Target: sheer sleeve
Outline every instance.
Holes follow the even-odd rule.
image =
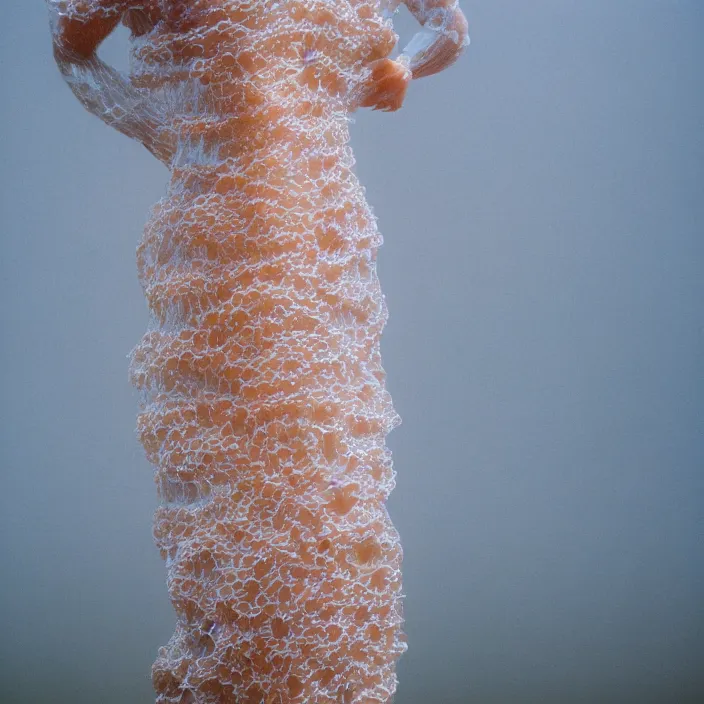
[[[106,37],[113,31],[133,2],[129,0],[48,0],[55,58],[62,75],[76,97],[87,110],[123,134],[140,142],[158,158],[168,164],[173,156],[172,135],[163,126],[163,117],[150,99],[149,93],[134,87],[129,78],[104,62],[97,55],[97,49]]]
[[[407,62],[414,79],[435,74],[451,65],[455,62],[469,42],[467,21],[456,0],[403,0],[409,10],[423,27],[411,40],[402,53],[401,58]]]

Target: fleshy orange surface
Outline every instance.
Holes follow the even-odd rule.
[[[401,546],[384,505],[395,479],[384,437],[399,422],[385,386],[378,345],[387,314],[374,266],[381,236],[353,169],[347,114],[362,105],[391,111],[400,107],[410,77],[434,72],[453,62],[466,42],[466,22],[456,5],[438,0],[408,6],[433,35],[416,41],[420,53],[393,61],[387,58],[397,40],[390,17],[375,1],[168,0],[52,0],[57,61],[80,101],[110,124],[142,142],[172,169],[168,193],[155,207],[138,250],[138,269],[152,316],[150,328],[132,354],[131,377],[144,396],[137,429],[155,472],[162,503],[155,515],[155,538],[168,567],[168,588],[177,616],[176,631],[152,667],[158,702],[228,702],[246,704],[389,702],[396,688],[395,662],[406,647],[401,630]],[[121,19],[132,31],[132,71],[128,81],[98,60],[94,49]]]

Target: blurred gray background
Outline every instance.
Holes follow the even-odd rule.
[[[398,704],[690,704],[704,702],[704,349],[704,3],[697,0],[464,0],[473,43],[459,64],[440,76],[416,82],[401,113],[359,113],[353,132],[359,172],[386,239],[378,267],[392,316],[382,343],[391,392],[405,423],[390,436],[399,481],[389,507],[405,545],[406,628],[411,647],[400,663]],[[127,381],[127,354],[147,326],[147,312],[135,275],[134,251],[149,209],[164,191],[167,173],[148,153],[82,111],[53,66],[45,9],[39,0],[3,0],[0,36],[1,374],[0,702],[6,703],[139,704],[153,701],[148,672],[157,648],[168,640],[174,620],[164,583],[164,568],[151,540],[151,519],[156,500],[150,471],[133,432],[138,402]],[[126,65],[125,35],[110,38],[102,54],[121,68]],[[398,26],[405,42],[415,28],[404,11]]]

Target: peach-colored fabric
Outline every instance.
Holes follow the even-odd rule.
[[[307,703],[388,703],[396,689],[395,662],[406,647],[401,630],[401,545],[384,505],[395,481],[384,437],[399,421],[385,387],[378,344],[387,313],[376,275],[376,252],[382,241],[356,175],[349,143],[348,113],[363,105],[391,111],[400,107],[411,76],[431,73],[453,62],[466,42],[466,24],[456,4],[417,2],[410,7],[422,23],[431,24],[433,7],[442,9],[443,24],[434,20],[439,44],[393,62],[387,58],[397,40],[390,17],[377,3],[363,0],[190,0],[49,0],[54,15],[55,57],[82,104],[121,131],[139,140],[172,169],[168,192],[153,210],[138,251],[138,270],[151,313],[151,326],[132,354],[131,378],[144,397],[137,430],[154,469],[162,504],[155,514],[155,538],[168,567],[168,588],[177,616],[176,632],[154,662],[153,677],[158,702]],[[132,30],[132,69],[128,80],[102,63],[94,50],[120,19]]]

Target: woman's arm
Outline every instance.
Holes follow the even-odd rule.
[[[403,0],[409,10],[424,28],[410,40],[399,58],[405,57],[414,79],[435,74],[451,65],[455,62],[469,42],[467,21],[456,0]]]
[[[400,55],[394,60],[388,58],[380,59],[373,65],[365,93],[360,103],[361,107],[370,107],[387,111],[397,110],[402,106],[410,80],[435,74],[453,64],[469,43],[467,22],[462,11],[459,7],[458,0],[387,0],[387,11],[394,12],[402,1],[423,27],[411,40]]]
[[[98,47],[117,25],[133,0],[48,0],[51,14],[54,55],[62,75],[74,94],[85,108],[121,133],[140,142],[158,158],[168,165],[173,157],[173,140],[168,130],[164,129],[164,118],[151,102],[149,93],[135,88],[130,80],[96,56]]]

